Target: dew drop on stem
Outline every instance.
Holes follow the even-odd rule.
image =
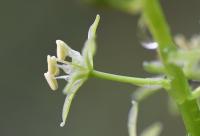
[[[158,45],[158,43],[154,41],[151,34],[146,25],[142,19],[140,19],[139,23],[138,21],[138,25],[137,27],[138,31],[137,35],[140,42],[143,47],[150,50],[154,50],[157,49]]]

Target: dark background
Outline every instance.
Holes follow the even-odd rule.
[[[81,88],[73,101],[68,120],[65,128],[60,128],[61,116],[62,108],[65,96],[60,92],[64,86],[64,82],[59,82],[59,90],[56,92],[51,91],[42,75],[47,69],[46,58],[47,54],[55,55],[56,50],[55,40],[60,39],[64,40],[74,49],[80,51],[87,36],[87,32],[97,13],[101,14],[101,19],[98,31],[98,50],[94,61],[96,69],[102,71],[126,75],[143,77],[150,76],[142,70],[142,61],[156,58],[155,52],[146,50],[141,46],[137,36],[137,24],[138,16],[133,16],[113,10],[104,10],[89,6],[79,0],[0,0],[0,84],[0,136],[128,136],[127,127],[127,117],[131,104],[131,95],[135,88],[134,86],[96,79],[89,79]],[[167,109],[167,100],[166,93],[163,91],[146,100],[140,105],[139,121],[138,125],[139,131],[156,121],[161,121],[165,127],[162,136],[185,136],[185,131],[180,117],[171,117]],[[199,33],[200,27],[200,0],[183,0],[179,1],[171,0],[163,0],[162,5],[172,30],[173,34],[182,33],[188,36]]]

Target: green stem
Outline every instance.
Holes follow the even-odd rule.
[[[91,72],[91,76],[103,79],[119,82],[124,83],[126,83],[139,86],[145,86],[158,85],[163,87],[164,88],[168,89],[169,87],[169,81],[165,79],[157,78],[140,78],[125,76],[118,75],[112,74],[107,73],[94,70]]]
[[[169,62],[168,59],[171,54],[172,53],[176,51],[176,47],[174,45],[170,32],[169,28],[159,4],[158,0],[143,0],[143,15],[146,22],[154,38],[158,43],[159,45],[158,52],[161,59],[165,67],[167,76],[171,81],[171,88],[169,91],[170,96],[175,100],[178,106],[188,133],[191,136],[200,136],[200,113],[198,105],[196,100],[191,100],[187,98],[191,95],[191,91],[186,78],[181,68]]]
[[[153,62],[144,62],[143,65],[144,70],[150,73],[157,74],[164,74],[165,73],[165,69],[164,65],[156,61],[151,61]]]

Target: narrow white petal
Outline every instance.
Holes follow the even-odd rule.
[[[95,21],[94,22],[90,27],[88,33],[88,39],[95,37],[96,30],[100,19],[100,17],[101,16],[97,15]]]
[[[84,57],[84,62],[86,65],[90,70],[93,69],[93,57],[96,51],[96,41],[95,43],[96,33],[97,28],[100,18],[100,17],[101,16],[97,15],[95,20],[93,24],[90,27],[88,33],[88,38],[85,43],[84,47],[82,51],[83,59]]]
[[[136,90],[135,91],[133,94],[133,99],[137,101],[137,102],[141,102],[142,101],[148,97],[159,91],[162,87],[163,86],[157,86],[159,85],[155,86],[157,85],[153,86],[147,86],[141,87]]]
[[[63,90],[63,94],[68,95],[72,88],[74,83],[77,81],[73,80],[72,79],[71,77],[68,81],[67,85],[65,86]]]
[[[93,57],[95,53],[96,48],[96,44],[94,39],[90,38],[92,39],[88,39],[85,43],[82,53],[83,53],[84,62],[89,69],[93,69]]]
[[[73,100],[75,93],[72,94],[72,93],[68,95],[67,95],[64,103],[62,115],[62,122],[60,124],[61,127],[64,127],[66,120],[66,119],[68,115],[72,100]]]
[[[137,136],[137,125],[136,127],[137,123],[138,109],[138,104],[134,101],[132,101],[132,106],[129,112],[128,120],[128,124],[129,136]]]
[[[83,82],[88,78],[84,76],[88,76],[86,75],[81,75],[81,73],[72,73],[74,74],[70,75],[70,77],[68,81],[68,83],[63,90],[64,95],[65,94],[69,94],[67,93],[72,92],[70,91],[75,89],[72,89],[76,86],[74,85],[77,84],[79,82]]]
[[[84,80],[80,80],[76,82],[75,82],[73,86],[67,95],[64,103],[62,115],[62,121],[60,125],[62,128],[64,126],[68,115],[70,109],[71,103],[75,95],[75,94],[82,84],[83,84]]]
[[[66,74],[71,74],[73,71],[73,67],[71,65],[67,65],[63,64],[65,65],[58,65],[58,67],[62,69]]]
[[[83,65],[83,57],[82,56],[79,52],[74,50],[70,50],[69,55],[72,59],[72,63],[76,64]]]

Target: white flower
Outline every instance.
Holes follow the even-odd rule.
[[[67,95],[65,101],[63,108],[62,118],[63,122],[59,125],[62,127],[66,124],[65,123],[69,110],[70,106],[75,94],[80,87],[87,79],[90,73],[93,69],[93,55],[94,57],[96,47],[95,40],[96,35],[95,34],[100,18],[98,14],[94,22],[89,29],[88,35],[88,39],[86,41],[83,49],[81,54],[78,52],[72,49],[64,42],[60,40],[56,40],[57,48],[57,58],[54,56],[47,56],[48,68],[48,70],[44,75],[48,83],[52,90],[56,90],[58,88],[57,79],[63,79],[67,81],[68,82],[66,86],[63,90],[63,93]],[[59,69],[63,70],[65,74],[65,75],[56,76],[59,74]],[[70,62],[66,61],[66,57],[70,57],[72,61]]]

